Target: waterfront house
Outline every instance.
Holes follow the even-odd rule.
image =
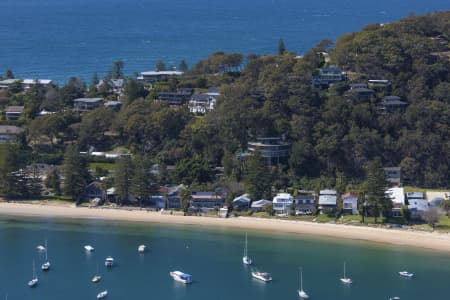
[[[409,211],[411,212],[411,217],[414,218],[420,218],[421,214],[429,209],[429,205],[427,200],[425,199],[424,194],[425,193],[419,192],[407,192],[406,195],[407,202]]]
[[[11,120],[18,120],[22,114],[24,110],[24,106],[7,106],[4,112],[6,119]]]
[[[405,112],[407,106],[407,102],[401,101],[401,98],[397,96],[385,96],[379,104],[378,106],[378,110],[382,112],[391,113],[401,113]]]
[[[274,163],[277,164],[282,160],[286,159],[288,157],[290,149],[290,144],[285,142],[281,138],[273,137],[266,137],[262,138],[257,138],[257,142],[248,142],[248,151],[253,154],[256,150],[260,153],[262,157],[266,159],[267,164],[270,165]]]
[[[294,200],[295,203],[296,215],[308,215],[314,213],[316,209],[316,196],[314,192],[312,191],[308,191],[300,190]]]
[[[264,208],[268,205],[272,205],[272,202],[268,200],[262,199],[261,200],[255,201],[251,203],[251,210],[255,212],[259,212],[264,210]]]
[[[218,216],[222,218],[227,218],[228,216],[228,208],[226,207],[221,207],[218,212]]]
[[[346,193],[342,195],[343,207],[342,205],[343,211],[343,213],[346,214],[357,215],[358,213],[358,198],[356,194],[350,193]]]
[[[406,204],[405,200],[405,196],[404,189],[400,187],[395,187],[388,189],[385,194],[387,198],[389,198],[392,202],[392,216],[396,217],[400,217],[402,216],[401,211],[402,206]]]
[[[25,130],[21,128],[16,126],[10,125],[0,125],[0,143],[12,142],[17,136],[18,135],[24,131]]]
[[[319,193],[319,200],[318,205],[319,205],[318,209],[322,212],[325,208],[329,208],[330,209],[335,210],[337,202],[337,193],[335,190],[325,189],[326,190],[321,190]]]
[[[148,83],[151,83],[163,81],[168,81],[171,77],[175,77],[183,75],[183,72],[177,71],[144,71],[146,72],[141,72],[137,79]]]
[[[278,193],[273,199],[272,203],[274,212],[277,215],[287,215],[293,207],[294,200],[293,196],[288,193]]]
[[[98,181],[94,181],[92,182],[86,186],[85,190],[85,194],[87,198],[87,199],[91,200],[95,198],[98,198],[103,199],[104,197],[104,191],[101,186],[101,183]]]
[[[249,209],[251,200],[248,194],[244,194],[240,196],[235,198],[234,198],[232,202],[233,210],[240,211],[246,211]]]
[[[208,211],[214,209],[218,209],[224,205],[225,201],[224,195],[219,193],[213,192],[207,192],[193,191],[191,195],[190,207],[194,210]]]
[[[79,112],[95,110],[94,109],[100,106],[103,100],[102,98],[78,98],[73,100],[74,104],[74,109]]]

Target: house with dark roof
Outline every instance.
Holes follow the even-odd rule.
[[[365,83],[351,83],[353,84],[349,84],[349,89],[352,90],[359,88],[368,88],[368,85]]]
[[[74,104],[74,109],[79,112],[86,111],[90,111],[100,106],[103,100],[102,98],[79,98],[73,100]]]
[[[191,90],[186,90],[182,89],[184,90],[180,90],[169,92],[159,92],[158,94],[158,98],[157,100],[168,103],[170,105],[181,105],[186,104],[189,100],[192,94]]]
[[[193,191],[191,195],[190,207],[195,210],[207,211],[210,210],[214,209],[218,209],[224,205],[225,201],[225,195],[220,193],[213,192]]]
[[[21,128],[16,126],[8,125],[0,125],[0,143],[12,142],[16,136],[24,131],[25,130]]]
[[[296,213],[298,215],[311,214],[316,211],[316,196],[314,191],[310,191],[300,190],[294,200]]]
[[[4,112],[5,116],[8,120],[18,120],[23,112],[24,110],[24,106],[7,106]]]
[[[353,102],[358,103],[370,101],[370,100],[374,95],[374,91],[371,89],[366,88],[368,87],[356,87],[351,89],[346,93],[348,98],[352,100]]]
[[[378,108],[381,112],[394,113],[401,113],[405,112],[407,105],[407,103],[401,100],[401,98],[397,96],[391,96],[393,95],[389,96],[385,96],[380,103],[379,102]]]
[[[284,142],[282,138],[274,137],[266,137],[262,138],[257,138],[257,140],[253,142],[248,142],[248,152],[253,153],[259,151],[262,157],[266,159],[267,164],[271,165],[273,163],[278,164],[282,160],[286,159],[289,155],[290,149],[291,144]]]

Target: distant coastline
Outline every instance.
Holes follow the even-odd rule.
[[[450,234],[442,233],[399,230],[358,226],[285,220],[242,217],[228,219],[192,216],[165,215],[158,212],[142,210],[102,209],[93,209],[85,207],[79,207],[64,205],[54,205],[32,204],[12,203],[0,202],[0,216],[16,216],[79,219],[93,219],[115,221],[124,221],[184,225],[193,225],[205,227],[225,227],[237,229],[241,228],[255,230],[299,234],[311,236],[339,238],[354,240],[361,240],[371,242],[438,251],[442,253],[450,254]]]

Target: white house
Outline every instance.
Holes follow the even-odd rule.
[[[273,199],[273,207],[275,214],[280,215],[284,214],[288,214],[292,207],[294,198],[293,197],[293,196],[288,193],[278,193]]]
[[[357,205],[358,201],[357,195],[356,195],[352,193],[346,193],[342,195],[343,207],[343,212],[347,214],[357,215],[358,213]]]
[[[331,190],[327,189],[325,190],[321,190],[319,193],[319,203],[318,201],[319,206],[319,210],[322,210],[327,207],[330,208],[334,209],[336,207],[337,201],[337,193],[335,190]]]
[[[391,200],[393,205],[392,212],[393,216],[401,217],[401,207],[405,205],[405,196],[404,189],[399,187],[394,187],[389,189],[385,192],[385,193],[387,197]]]
[[[429,208],[428,202],[425,198],[423,193],[421,192],[408,192],[407,191],[406,196],[408,203],[408,208],[411,212],[412,216],[416,216],[423,212],[428,210]]]

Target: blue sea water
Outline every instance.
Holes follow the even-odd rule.
[[[199,226],[180,226],[86,220],[82,221],[49,219],[0,217],[0,300],[7,292],[9,300],[63,300],[95,299],[98,292],[107,288],[109,300],[141,299],[194,300],[228,299],[238,300],[259,299],[263,300],[298,299],[297,291],[299,284],[298,267],[303,266],[304,288],[314,299],[333,300],[386,300],[393,296],[411,300],[434,299],[449,299],[450,256],[400,247],[380,245],[365,242],[333,239],[315,239],[298,235],[269,232],[248,231],[248,251],[254,262],[253,268],[243,265],[241,259],[243,252],[245,231],[222,228],[209,229]],[[180,270],[192,274],[195,282],[188,286],[173,281],[169,276],[169,271]],[[42,272],[39,267],[44,261],[44,255],[36,250],[37,245],[44,244],[44,240],[48,240],[48,258],[52,264],[50,272]],[[265,283],[252,279],[250,273],[252,268],[272,273],[273,282]],[[26,283],[32,278],[32,262],[36,263],[39,282],[36,288],[29,288]],[[347,275],[353,279],[352,286],[345,286],[338,280],[342,276],[344,260],[347,266]],[[109,270],[102,265],[107,255],[115,257],[116,266]],[[413,279],[402,279],[397,272],[405,269],[417,274]],[[102,281],[94,285],[90,280],[97,270],[98,264]],[[138,254],[137,246],[145,243],[149,250],[144,254]],[[96,250],[87,254],[82,247],[90,243]]]
[[[125,61],[125,73],[130,76],[135,72],[153,69],[157,61],[162,60],[167,64],[177,66],[183,58],[190,66],[216,51],[264,54],[276,53],[279,38],[283,38],[287,49],[301,54],[325,38],[334,39],[344,33],[358,30],[368,23],[394,21],[413,13],[418,14],[450,9],[450,2],[446,0],[324,0],[318,1],[304,0],[115,0],[0,0],[0,72],[10,67],[18,78],[47,78],[63,84],[73,75],[89,81],[94,71],[102,76],[107,72],[113,61],[120,60]]]

